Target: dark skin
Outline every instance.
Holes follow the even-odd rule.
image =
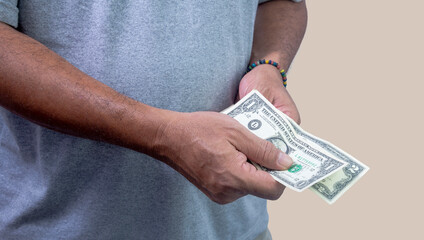
[[[47,48],[40,43],[0,22],[0,105],[12,112],[40,125],[63,133],[118,145],[150,155],[168,164],[187,178],[212,200],[221,204],[228,203],[248,194],[268,199],[278,199],[281,195],[285,187],[277,182],[267,173],[258,170],[246,161],[249,159],[269,168],[283,170],[287,169],[292,162],[290,158],[268,142],[257,137],[229,116],[214,112],[181,113],[155,108],[134,100],[117,92],[99,81],[87,75]],[[299,46],[305,30],[306,22],[306,8],[304,3],[294,3],[287,1],[274,1],[259,6],[256,23],[252,59],[268,58],[280,62],[284,68],[288,67]],[[241,80],[239,91],[242,98],[250,89],[257,89],[261,92],[278,107],[299,123],[300,119],[295,105],[287,91],[282,85],[281,76],[273,66],[258,66]],[[293,16],[289,20],[284,16]]]
[[[307,17],[305,2],[298,3],[294,3],[286,1],[272,1],[261,5],[258,10],[255,26],[254,42],[250,62],[252,63],[260,59],[271,59],[279,63],[282,69],[288,70],[302,40],[306,29]],[[300,115],[295,105],[286,88],[283,87],[280,73],[278,72],[276,68],[270,65],[259,65],[243,77],[239,87],[239,94],[238,98],[242,98],[253,89],[259,90],[271,103],[298,123],[300,125]]]

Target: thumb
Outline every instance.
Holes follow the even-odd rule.
[[[240,139],[234,143],[235,146],[238,150],[246,155],[248,159],[263,166],[271,169],[280,170],[286,170],[293,164],[293,160],[285,153],[280,150],[276,147],[270,142],[260,138],[246,129],[247,132],[243,139]]]

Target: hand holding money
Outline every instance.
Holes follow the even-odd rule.
[[[254,68],[252,71],[251,71],[244,75],[239,85],[239,89],[238,100],[244,97],[253,90],[255,89],[261,93],[269,102],[279,110],[284,113],[292,119],[298,124],[300,124],[300,115],[295,103],[287,90],[283,85],[283,83],[281,80],[281,75],[277,68],[268,64],[264,64]]]
[[[221,204],[228,203],[248,194],[268,199],[278,199],[284,190],[284,186],[275,181],[268,173],[258,170],[246,160],[249,159],[269,168],[282,170],[286,169],[291,165],[292,161],[287,155],[279,150],[271,143],[258,137],[232,118],[223,114],[211,112],[179,113],[171,112],[167,125],[162,128],[155,142],[159,143],[156,149],[161,154],[159,158],[163,160],[187,178],[213,201]]]
[[[286,171],[280,171],[268,168],[252,161],[259,168],[268,172],[280,183],[296,191],[301,192],[307,188],[311,189],[319,195],[330,204],[334,202],[361,177],[366,173],[368,167],[343,151],[330,143],[314,136],[301,129],[293,120],[273,106],[266,98],[261,95],[258,91],[254,90],[234,105],[222,112],[232,117],[258,136],[271,142],[277,147],[292,157],[295,163],[291,168]]]

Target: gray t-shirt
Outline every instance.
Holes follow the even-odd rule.
[[[248,195],[228,205],[219,205],[213,202],[176,171],[161,162],[134,151],[112,145],[65,135],[34,124],[0,107],[0,239],[238,239],[253,239],[267,228],[268,218],[265,200]],[[210,111],[220,111],[232,104],[240,81],[248,63],[251,50],[254,22],[258,1],[236,0],[229,1],[177,0],[147,1],[111,0],[74,1],[55,0],[0,0],[0,19],[47,46],[84,72],[127,96],[156,107],[187,112],[203,110]]]

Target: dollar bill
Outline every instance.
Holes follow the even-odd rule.
[[[300,192],[310,187],[314,184],[334,173],[346,165],[345,161],[336,158],[319,145],[312,141],[308,141],[307,138],[300,137],[293,128],[291,123],[287,120],[287,116],[282,115],[269,101],[261,95],[258,91],[254,90],[234,105],[222,112],[232,117],[258,136],[271,142],[280,149],[288,154],[294,160],[294,164],[289,170],[283,171],[278,171],[259,166],[263,170],[269,172],[274,179],[287,187]]]
[[[368,171],[368,167],[342,150],[332,144],[305,131],[301,128],[289,117],[277,109],[265,98],[258,91],[254,90],[234,105],[223,111],[223,113],[227,114],[237,120],[258,136],[271,142],[280,149],[290,155],[294,161],[293,165],[289,170],[283,171],[277,171],[260,166],[256,163],[252,163],[259,168],[270,173],[277,181],[290,188],[296,191],[302,191],[307,188],[311,189],[327,202],[332,204],[342,195],[360,178]]]
[[[296,134],[324,148],[330,154],[336,158],[340,159],[347,163],[344,167],[333,174],[325,178],[319,182],[311,186],[310,189],[330,204],[334,203],[338,199],[364,175],[370,168],[336,146],[305,131],[290,118],[286,116],[286,118],[290,123]],[[279,113],[285,115],[285,114],[281,112]]]

